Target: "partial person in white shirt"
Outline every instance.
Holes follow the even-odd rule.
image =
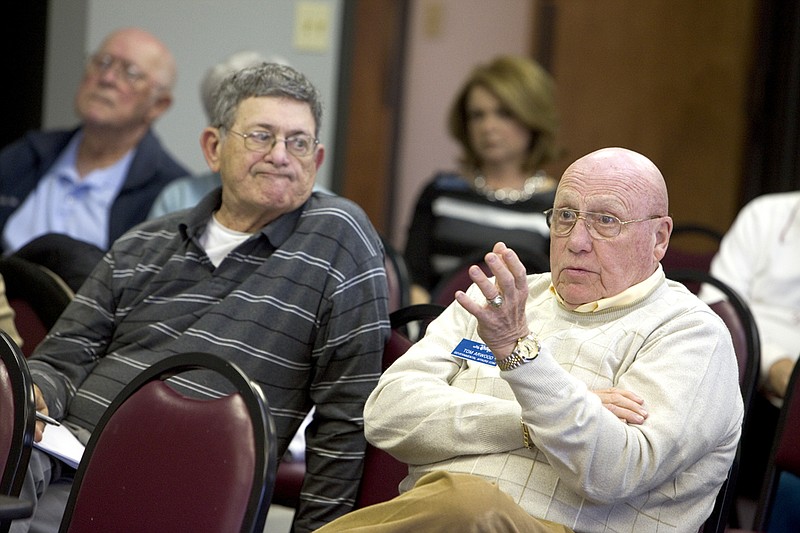
[[[742,438],[742,458],[737,486],[740,495],[754,499],[758,499],[777,426],[779,413],[793,369],[800,353],[800,237],[800,191],[767,194],[756,198],[743,207],[724,237],[710,267],[710,273],[733,288],[747,303],[755,319],[760,339],[761,356],[759,393],[754,396],[748,417],[748,426]],[[800,531],[800,478],[785,473],[781,478],[769,529],[770,533]],[[723,299],[722,294],[711,286],[702,286],[699,297],[708,303]]]
[[[753,200],[742,209],[722,241],[718,252],[711,263],[710,273],[734,289],[747,303],[755,318],[761,339],[761,383],[763,391],[774,398],[782,398],[785,394],[791,372],[800,352],[800,267],[800,203],[800,191],[764,195]],[[709,304],[722,298],[721,293],[709,286],[704,286],[698,296]]]

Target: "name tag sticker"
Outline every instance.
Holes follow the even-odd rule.
[[[486,345],[476,341],[467,339],[462,339],[462,340],[451,353],[455,356],[464,359],[492,366],[496,366],[495,359],[490,349]]]

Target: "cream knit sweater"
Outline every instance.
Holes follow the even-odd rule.
[[[732,462],[740,435],[743,410],[738,383],[738,368],[728,330],[715,313],[677,283],[664,280],[649,295],[631,304],[594,313],[575,313],[561,307],[549,290],[550,274],[529,275],[528,323],[543,347],[537,360],[502,374],[495,366],[465,361],[449,354],[463,338],[478,340],[475,319],[455,302],[429,327],[427,335],[386,371],[365,406],[365,429],[368,440],[410,465],[410,474],[400,486],[407,491],[421,475],[436,469],[476,474],[495,482],[532,515],[564,524],[578,532],[694,532],[712,511],[714,500]],[[604,407],[591,390],[614,386],[633,391],[644,398],[649,417],[643,425],[626,425]],[[526,450],[523,444],[520,416],[529,427],[534,447]],[[471,297],[482,297],[473,285]]]

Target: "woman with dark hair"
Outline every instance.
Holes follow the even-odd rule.
[[[463,148],[459,171],[438,172],[419,196],[408,235],[405,254],[415,287],[430,292],[444,276],[467,258],[501,240],[521,253],[543,257],[548,255],[549,230],[542,212],[551,207],[557,181],[541,169],[557,157],[556,136],[558,121],[554,98],[554,84],[548,73],[534,61],[521,57],[504,56],[476,68],[457,94],[449,115],[448,128],[451,135]],[[415,301],[427,299],[418,292]]]

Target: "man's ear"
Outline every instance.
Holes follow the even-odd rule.
[[[315,160],[316,169],[319,169],[323,162],[325,154],[325,147],[321,144],[318,146],[314,156]]]
[[[207,127],[202,132],[200,138],[200,143],[203,154],[210,169],[214,172],[219,172],[220,168],[221,155],[220,155],[222,143],[221,134],[219,128]]]
[[[666,253],[669,244],[669,240],[673,227],[673,220],[668,216],[659,219],[659,224],[655,236],[655,255],[657,261],[661,261]]]
[[[147,113],[148,120],[151,124],[154,122],[170,108],[173,101],[171,92],[164,90],[160,90],[156,96],[154,101]]]

